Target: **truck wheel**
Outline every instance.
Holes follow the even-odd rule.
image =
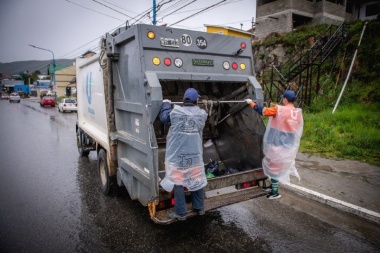
[[[108,169],[106,153],[104,150],[105,149],[100,149],[98,155],[98,159],[97,164],[99,175],[101,186],[101,190],[104,195],[109,195],[111,192],[111,181],[109,176]]]
[[[77,133],[77,145],[78,151],[81,157],[86,157],[88,156],[90,151],[85,151],[83,147],[83,135],[82,131],[78,128]]]

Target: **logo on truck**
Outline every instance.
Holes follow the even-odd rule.
[[[86,93],[87,99],[89,104],[91,104],[92,98],[92,72],[88,73],[87,72],[86,81]]]

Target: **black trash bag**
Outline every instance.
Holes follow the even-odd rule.
[[[228,169],[223,170],[223,175],[228,175],[233,174],[239,172],[239,170],[229,167],[230,168],[226,168]]]
[[[217,160],[213,161],[211,161],[211,162],[205,165],[205,171],[206,175],[209,174],[213,174],[215,176],[219,176],[221,173],[219,169],[219,164]]]

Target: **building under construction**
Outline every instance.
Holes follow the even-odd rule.
[[[380,1],[368,0],[257,0],[255,31],[255,38],[260,39],[265,37],[269,34],[274,32],[281,33],[287,33],[292,31],[298,27],[305,24],[330,24],[338,26],[344,22],[360,19],[362,20],[375,18],[380,12]]]

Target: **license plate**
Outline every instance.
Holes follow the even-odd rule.
[[[161,46],[168,47],[173,47],[178,48],[179,46],[179,41],[178,39],[168,38],[161,38],[160,40]]]

